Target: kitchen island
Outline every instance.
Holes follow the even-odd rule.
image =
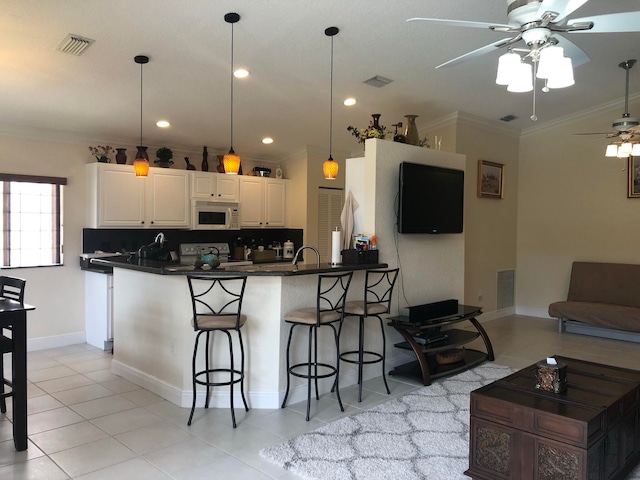
[[[242,310],[248,319],[243,331],[247,374],[245,389],[251,408],[279,408],[286,384],[285,349],[289,326],[282,320],[284,313],[297,308],[315,305],[318,274],[355,271],[347,299],[362,298],[364,285],[364,269],[387,268],[385,263],[332,266],[328,264],[299,264],[296,269],[291,263],[261,264],[234,267],[230,265],[224,269],[202,270],[188,266],[150,260],[139,260],[117,257],[106,259],[93,259],[93,263],[113,267],[114,329],[114,354],[111,371],[183,407],[190,407],[192,399],[191,363],[195,333],[190,325],[191,304],[186,275],[194,273],[206,275],[216,274],[229,275],[245,274],[249,277],[246,286]],[[212,362],[228,365],[226,338],[219,334],[213,343]],[[319,359],[334,361],[335,351],[332,336],[319,334]],[[214,407],[228,407],[229,397],[227,388],[214,388],[210,403]],[[351,330],[351,322],[346,322],[340,348],[352,348],[357,342],[357,333]],[[306,383],[296,378],[290,394],[291,402],[306,400]],[[356,371],[343,362],[341,366],[340,385],[344,386],[356,383]],[[306,354],[306,342],[295,342],[292,351],[293,358],[303,358]],[[319,385],[322,394],[330,391],[334,379],[329,379]],[[197,393],[197,406],[204,406],[204,389]],[[238,393],[235,405],[241,405]]]

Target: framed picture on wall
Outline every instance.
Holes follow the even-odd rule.
[[[640,198],[640,157],[628,156],[628,198]]]
[[[478,185],[477,189],[478,197],[502,199],[504,194],[504,166],[503,164],[491,162],[483,160],[478,160]]]

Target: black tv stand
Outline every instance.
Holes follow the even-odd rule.
[[[394,345],[398,348],[409,349],[415,353],[416,361],[401,365],[390,371],[389,375],[407,376],[422,382],[425,386],[430,385],[432,380],[439,377],[453,374],[470,368],[486,360],[493,361],[494,357],[493,349],[487,333],[475,317],[482,313],[482,309],[478,307],[459,304],[455,313],[435,318],[428,318],[424,320],[415,317],[401,316],[389,318],[391,326],[402,335],[405,341]],[[486,352],[473,349],[465,349],[464,359],[456,363],[439,365],[435,357],[437,353],[464,345],[478,338],[482,337],[486,348]],[[464,321],[468,321],[475,327],[476,331],[453,329],[446,330],[447,336],[445,341],[432,344],[420,344],[413,338],[423,333],[428,333],[429,329],[439,329],[444,326],[455,324]]]

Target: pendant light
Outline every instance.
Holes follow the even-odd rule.
[[[140,145],[136,147],[137,151],[133,164],[136,176],[146,177],[148,175],[149,165],[149,160],[147,152],[147,146],[142,146],[143,111],[143,65],[149,62],[149,56],[139,55],[134,57],[134,62],[140,65]]]
[[[333,37],[338,34],[339,30],[337,27],[330,27],[324,30],[325,35],[331,37],[331,58],[330,81],[330,111],[329,134],[329,157],[323,164],[323,171],[325,179],[330,180],[336,179],[338,171],[338,163],[333,160],[332,153],[332,135],[333,113]]]
[[[224,169],[226,174],[238,174],[240,166],[240,157],[234,152],[233,145],[233,122],[234,80],[234,24],[240,20],[239,14],[235,13],[228,13],[223,17],[226,22],[231,24],[231,63],[230,114],[230,149],[228,153],[224,155],[223,160]]]

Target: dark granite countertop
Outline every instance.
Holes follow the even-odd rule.
[[[288,262],[246,265],[234,267],[231,263],[228,267],[207,270],[196,268],[191,265],[177,264],[164,261],[145,260],[124,257],[95,258],[90,261],[96,265],[127,269],[154,274],[165,275],[210,274],[245,274],[249,276],[285,276],[326,273],[352,271],[381,268],[385,268],[389,265],[384,263],[368,264],[348,264],[334,266],[328,263],[320,264],[319,269],[315,263],[298,264],[296,268]]]

